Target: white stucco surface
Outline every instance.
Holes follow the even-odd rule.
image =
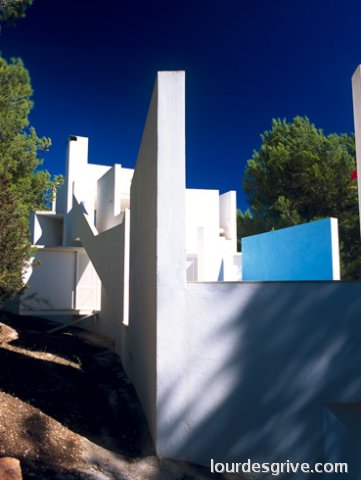
[[[77,136],[71,136],[68,143],[67,161],[67,165],[64,184],[66,193],[65,216],[63,238],[63,245],[65,246],[74,244],[71,238],[71,221],[69,218],[69,212],[71,212],[73,204],[73,195],[75,194],[83,206],[86,212],[94,223],[94,218],[96,206],[96,199],[97,183],[98,179],[106,173],[112,167],[92,164],[88,164],[88,138]]]
[[[157,314],[156,297],[157,293],[156,280],[157,271],[156,254],[156,239],[157,231],[156,202],[157,180],[156,161],[158,149],[157,128],[158,91],[155,84],[139,151],[131,188],[130,254],[129,271],[129,322],[128,339],[123,356],[124,360],[123,364],[136,389],[146,415],[153,436],[156,437],[156,322]]]
[[[39,246],[46,246],[53,247],[62,245],[63,223],[63,214],[48,211],[41,213],[42,212],[32,213],[30,219],[30,226],[31,244]]]
[[[357,402],[361,391],[361,382],[353,359],[361,357],[357,346],[361,338],[361,330],[356,313],[361,311],[361,283],[349,284],[328,282],[256,283],[225,283],[188,284],[186,307],[180,320],[164,324],[169,341],[162,354],[171,355],[173,343],[181,344],[183,362],[174,361],[168,365],[174,371],[168,372],[174,383],[163,391],[159,400],[161,416],[158,420],[161,434],[158,438],[158,453],[163,457],[173,456],[208,465],[210,457],[232,462],[244,458],[256,458],[263,461],[301,458],[310,462],[320,460],[323,454],[323,408],[327,402]],[[184,337],[184,330],[192,333]]]
[[[40,314],[52,312],[56,314],[70,314],[74,312],[87,313],[100,309],[101,305],[100,298],[100,290],[101,286],[99,278],[95,270],[83,248],[72,249],[56,248],[40,248],[31,262],[31,273],[29,287],[25,292],[22,299],[21,308],[21,313]]]
[[[186,228],[187,276],[188,280],[197,281],[208,281],[241,280],[241,271],[237,268],[233,268],[233,257],[237,251],[236,208],[236,193],[232,191],[219,196],[219,190],[193,189],[186,189],[186,214],[185,218]]]
[[[54,251],[45,249],[39,251],[33,263],[34,265],[30,287],[26,292],[23,305],[24,310],[34,310],[47,311],[52,309],[57,310],[70,310],[74,308],[75,295],[76,263],[76,251],[71,251],[67,252],[61,251]],[[58,287],[54,290],[54,284]],[[47,279],[46,283],[43,279]]]
[[[84,311],[101,311],[101,282],[85,250],[83,249],[77,252],[76,271],[76,279],[77,277],[75,295],[75,310]]]
[[[354,126],[355,132],[356,154],[357,168],[358,176],[357,180],[358,188],[359,210],[359,214],[361,219],[361,64],[356,69],[352,77],[352,88],[353,104]],[[361,223],[360,226],[361,229]]]
[[[224,236],[227,241],[228,245],[229,251],[233,252],[237,252],[237,216],[236,191],[230,191],[221,195],[219,199],[220,203],[219,210],[219,223],[224,232]]]
[[[116,350],[120,352],[118,331],[122,323],[127,321],[126,317],[128,314],[128,278],[125,278],[125,273],[128,269],[127,262],[129,262],[129,258],[124,256],[124,252],[127,251],[129,242],[129,212],[126,211],[122,223],[99,234],[91,219],[85,212],[75,195],[73,198],[71,238],[80,238],[89,258],[91,261],[102,283],[104,289],[111,304],[110,308],[114,315],[114,319],[110,322],[113,326],[111,338],[116,339]],[[103,322],[110,318],[106,315],[103,319]]]
[[[96,199],[96,226],[98,231],[102,232],[117,225],[123,221],[123,216],[124,210],[130,206],[130,188],[134,170],[130,169],[124,169],[120,165],[116,164],[103,175],[97,182],[97,187],[95,195]]]

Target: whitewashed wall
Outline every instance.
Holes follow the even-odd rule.
[[[178,296],[180,286],[185,287],[185,186],[184,101],[184,72],[163,72],[158,74],[148,114],[131,189],[130,268],[130,301],[128,341],[128,358],[124,365],[135,386],[149,422],[150,428],[155,439],[158,435],[157,428],[157,403],[159,384],[170,381],[163,370],[166,365],[160,365],[157,352],[159,343],[163,343],[161,323],[168,317],[177,316],[171,298],[172,294]],[[181,209],[174,211],[171,198],[181,205]]]
[[[71,222],[72,228],[70,239],[80,238],[85,249],[101,280],[104,291],[102,298],[109,300],[110,305],[105,305],[99,315],[100,319],[98,329],[99,333],[107,332],[108,336],[116,341],[115,349],[120,353],[120,332],[123,324],[128,322],[128,267],[129,257],[127,253],[129,249],[129,210],[124,211],[123,223],[99,234],[93,223],[91,217],[85,213],[78,199],[74,196]]]
[[[63,218],[61,214],[57,214],[53,212],[46,211],[42,213],[43,212],[32,213],[30,217],[30,240],[32,245],[53,247],[62,245],[63,223]]]
[[[122,222],[124,210],[130,206],[130,187],[133,174],[133,169],[125,169],[116,164],[101,177],[97,182],[96,203],[96,226],[98,231],[102,232]]]
[[[236,192],[231,191],[220,196],[218,190],[193,189],[186,189],[186,225],[187,279],[193,281],[208,281],[241,280],[240,271],[234,267],[233,257],[237,250],[236,211]]]
[[[237,252],[237,214],[236,195],[236,191],[230,191],[221,195],[219,199],[219,222],[220,226],[224,231],[224,236],[227,241],[229,252]]]
[[[100,280],[95,270],[83,248],[72,249],[56,248],[43,248],[38,250],[30,265],[28,282],[29,286],[22,297],[20,313],[39,314],[46,314],[50,313],[66,315],[74,312],[87,313],[100,309]]]
[[[361,218],[361,65],[358,65],[352,77],[352,85],[353,107],[354,124],[355,134],[356,154],[357,170],[358,174],[357,179],[358,190],[359,208],[359,218]],[[360,227],[361,229],[361,222]]]
[[[158,352],[159,362],[165,361],[168,367],[168,376],[174,380],[158,394],[158,454],[165,457],[173,457],[208,465],[211,457],[220,461],[238,461],[249,458],[259,461],[322,461],[324,450],[324,416],[329,404],[358,403],[361,395],[361,378],[359,374],[361,327],[359,320],[361,312],[361,283],[321,282],[267,283],[196,283],[188,285],[186,307],[178,319],[172,318],[162,324],[162,334],[167,340]],[[182,355],[173,354],[174,343]],[[178,311],[183,305],[178,303],[175,307]]]
[[[73,195],[75,194],[84,207],[84,208],[94,224],[94,214],[96,206],[96,199],[97,183],[98,179],[108,171],[111,167],[107,166],[90,164],[88,162],[88,138],[78,136],[74,136],[69,138],[67,157],[67,165],[64,183],[65,187],[65,211],[63,237],[63,245],[66,246],[74,245],[74,241],[71,237],[71,214],[69,215],[73,205]]]

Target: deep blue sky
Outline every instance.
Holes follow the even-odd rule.
[[[16,28],[3,28],[0,38],[0,49],[4,57],[20,56],[31,73],[35,106],[30,118],[39,135],[52,137],[53,147],[45,157],[44,167],[52,173],[64,173],[66,139],[70,134],[88,136],[90,140],[90,162],[107,164],[120,163],[126,167],[134,167],[154,81],[157,70],[186,70],[187,186],[191,188],[219,188],[222,192],[232,189],[238,190],[238,204],[242,209],[246,205],[241,185],[244,168],[253,151],[260,146],[260,133],[269,128],[273,117],[285,117],[290,120],[296,115],[306,115],[327,133],[353,131],[351,75],[361,60],[361,0],[181,0],[177,1],[113,0],[35,0],[25,19],[18,21]]]

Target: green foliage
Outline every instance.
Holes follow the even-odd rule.
[[[33,2],[33,0],[0,0],[0,23],[5,23],[9,25],[13,25],[17,19],[25,17],[26,10],[28,6],[30,6]]]
[[[357,189],[351,180],[352,172],[356,167],[355,156],[355,144],[353,136],[332,134],[326,136],[322,130],[318,129],[305,117],[296,117],[291,124],[283,120],[273,120],[272,129],[261,136],[262,144],[259,150],[253,152],[252,158],[248,161],[243,181],[243,185],[251,210],[244,214],[240,212],[238,216],[239,236],[245,236],[294,225],[326,217],[337,217],[339,222],[342,278],[361,278],[361,256]]]
[[[240,210],[237,211],[237,226],[238,246],[238,250],[241,251],[241,239],[245,237],[258,234],[270,230],[266,225],[264,219],[258,217],[258,215],[254,213],[248,208],[244,213]]]
[[[26,216],[32,210],[42,208],[50,200],[52,183],[48,172],[41,170],[37,170],[43,161],[38,157],[38,151],[47,151],[51,144],[50,139],[37,137],[35,129],[29,126],[29,115],[33,104],[31,100],[32,91],[28,72],[20,59],[13,59],[8,63],[5,59],[0,57],[0,173],[5,174],[10,184],[10,188],[17,197]]]
[[[11,299],[15,294],[21,290],[23,286],[22,277],[22,271],[26,264],[31,252],[28,240],[28,223],[22,212],[21,207],[17,198],[11,190],[10,182],[3,173],[0,176],[0,249],[1,253],[0,258],[0,308],[5,301]]]
[[[0,288],[2,299],[11,296],[22,287],[22,269],[30,255],[29,234],[27,226],[30,212],[37,209],[44,209],[51,199],[53,187],[53,183],[48,172],[39,169],[43,161],[38,157],[38,151],[46,151],[51,145],[50,139],[38,137],[34,128],[29,126],[29,115],[33,105],[31,99],[32,91],[29,75],[21,60],[13,59],[9,62],[0,57],[0,178],[1,182],[0,215],[0,250],[1,254],[0,271]],[[57,183],[61,180],[56,176]]]

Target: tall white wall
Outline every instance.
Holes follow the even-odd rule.
[[[354,125],[355,131],[356,153],[357,166],[358,176],[357,180],[358,188],[359,210],[359,216],[361,220],[361,64],[356,69],[352,77],[352,87],[353,103]]]
[[[87,168],[88,163],[88,138],[77,136],[71,136],[68,141],[67,148],[67,154],[66,171],[64,184],[66,189],[66,204],[65,211],[68,212],[72,209],[73,187],[73,183],[81,181]]]
[[[160,345],[169,344],[169,339],[163,336],[162,324],[178,315],[174,308],[172,297],[176,305],[180,289],[185,289],[185,150],[184,85],[184,72],[159,72],[157,77],[143,135],[131,189],[130,268],[130,308],[128,338],[129,348],[129,356],[124,365],[134,384],[146,414],[154,438],[158,438],[157,411],[159,390],[167,389],[173,380],[168,374],[168,363],[174,361],[174,356],[181,353],[174,344],[168,359],[159,360],[158,353]]]
[[[63,245],[66,246],[71,244],[70,237],[70,231],[71,229],[69,212],[72,210],[72,202],[74,190],[74,185],[86,171],[88,155],[88,140],[86,137],[72,136],[68,140],[67,149],[66,172],[64,182],[65,191],[64,196],[65,200],[63,234]]]

